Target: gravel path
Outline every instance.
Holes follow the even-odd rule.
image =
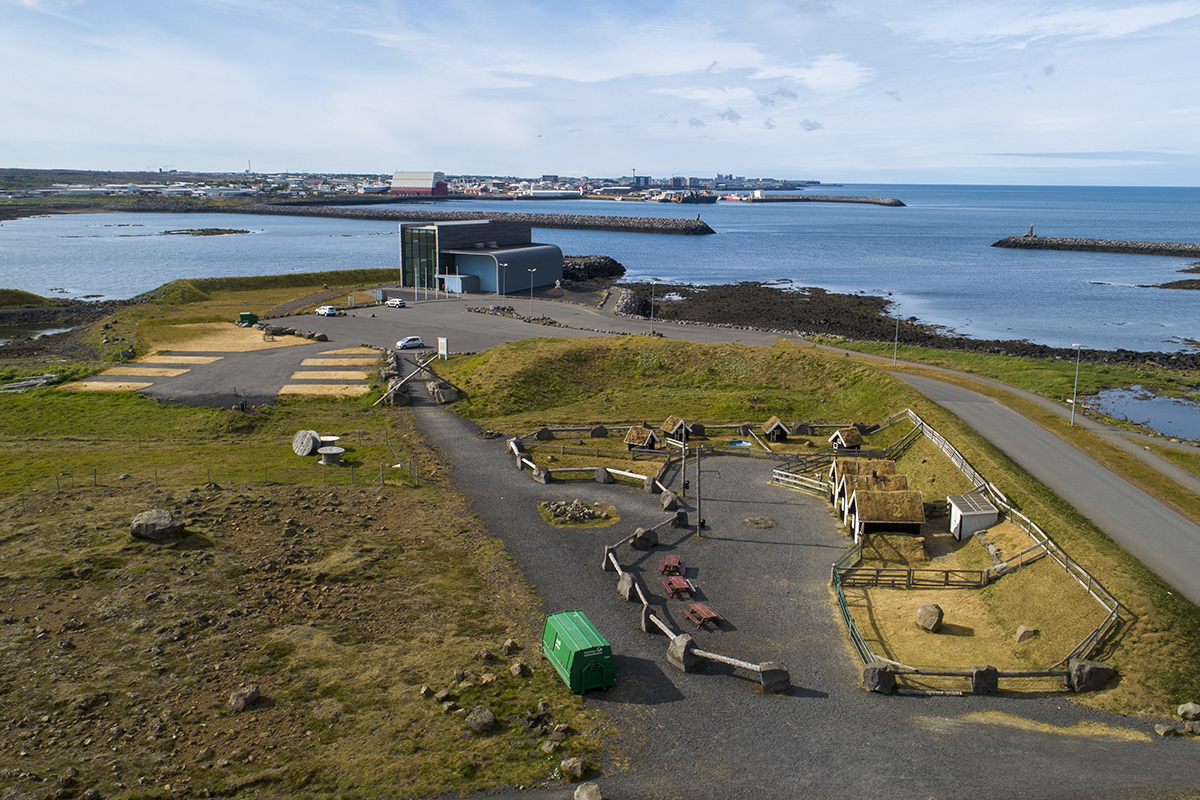
[[[585,482],[538,484],[514,468],[504,440],[480,440],[476,425],[417,397],[414,408],[419,429],[451,465],[455,484],[473,500],[474,510],[503,543],[544,602],[544,612],[582,609],[613,645],[619,680],[610,692],[590,692],[585,701],[602,707],[620,733],[604,744],[613,757],[593,776],[609,798],[811,797],[925,799],[933,796],[982,798],[1177,795],[1195,785],[1196,741],[1152,739],[1152,723],[1094,713],[1056,695],[1020,699],[995,697],[925,698],[886,697],[858,690],[859,667],[838,620],[828,582],[829,566],[848,546],[824,501],[768,485],[769,462],[728,457],[703,461],[704,515],[708,523],[703,540],[667,527],[656,550],[644,555],[624,546],[617,551],[624,567],[638,574],[672,623],[695,636],[699,646],[751,661],[780,660],[790,667],[794,690],[787,696],[762,695],[751,674],[721,666],[683,675],[665,661],[666,638],[639,631],[637,607],[615,593],[615,574],[601,570],[602,546],[666,517],[654,498],[636,489]],[[702,598],[729,620],[719,630],[697,631],[679,614],[683,602],[666,599],[657,578],[656,561],[669,551],[681,554]],[[538,500],[571,498],[615,504],[622,521],[604,530],[563,531],[546,525],[534,509]],[[1035,730],[983,721],[975,712],[997,712],[1060,728],[1088,720],[1131,729],[1146,738],[1135,742]],[[743,519],[768,516],[775,527],[750,527]]]

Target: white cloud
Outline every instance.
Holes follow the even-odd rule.
[[[842,92],[855,89],[870,80],[873,74],[872,70],[857,63],[842,55],[826,55],[818,58],[805,66],[768,66],[760,68],[751,76],[755,79],[772,80],[783,78],[790,79],[821,92]]]

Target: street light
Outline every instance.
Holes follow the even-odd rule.
[[[897,363],[898,346],[899,316],[896,319],[894,346],[893,363],[893,367],[895,367]]]
[[[504,268],[499,271],[499,279],[498,283],[499,287],[499,295],[504,296],[503,286],[506,269],[508,264],[504,262],[497,262],[498,268]]]
[[[534,279],[533,273],[537,272],[537,268],[528,268],[528,272],[530,273],[530,312],[529,316],[532,321],[533,315]]]
[[[654,293],[656,278],[651,278],[651,298],[650,321],[650,335],[654,336]]]
[[[1074,423],[1075,409],[1077,395],[1079,368],[1079,361],[1081,345],[1076,343],[1071,346],[1077,350],[1077,361],[1076,366],[1074,387],[1073,392],[1070,424],[1072,427]]]

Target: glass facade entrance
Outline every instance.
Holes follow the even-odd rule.
[[[428,228],[401,228],[401,259],[402,285],[406,287],[425,288],[435,288],[435,278],[438,260],[436,229]]]

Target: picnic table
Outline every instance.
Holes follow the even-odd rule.
[[[695,623],[698,628],[703,626],[706,622],[714,622],[714,627],[718,627],[723,618],[704,603],[698,602],[693,602],[684,612],[685,616]]]
[[[669,554],[659,562],[659,570],[661,574],[679,575],[682,576],[687,566],[681,560],[678,554]]]
[[[679,575],[672,575],[662,581],[669,597],[673,597],[679,594],[686,593],[689,597],[693,596],[695,589],[689,580]]]

